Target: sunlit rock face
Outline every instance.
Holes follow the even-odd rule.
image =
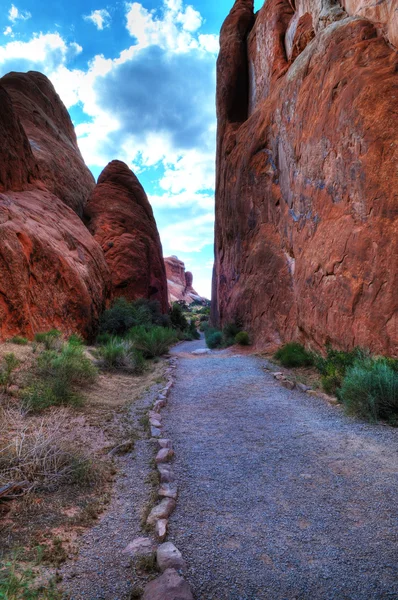
[[[398,350],[398,241],[397,231],[398,207],[398,121],[396,117],[398,94],[398,53],[393,46],[394,29],[383,25],[374,12],[362,19],[361,1],[341,4],[327,0],[297,0],[295,11],[290,0],[268,0],[255,16],[251,0],[237,0],[222,29],[218,73],[217,108],[218,119],[215,266],[213,284],[213,320],[221,325],[240,318],[260,348],[270,348],[295,338],[319,349],[328,341],[341,349],[361,345],[380,353],[397,354]]]
[[[61,138],[68,139],[72,134],[67,121],[62,135],[62,121],[56,118],[57,110],[62,116],[66,110],[46,100],[47,96],[38,94],[42,109],[36,111],[37,104],[20,99],[19,93],[13,93],[17,89],[25,90],[26,74],[12,74],[0,80],[0,133],[1,137],[0,156],[0,340],[21,334],[31,338],[37,331],[46,331],[55,327],[65,333],[79,332],[89,340],[95,335],[100,315],[106,306],[111,292],[109,272],[102,251],[81,220],[65,201],[51,192],[56,176],[55,170],[52,179],[42,175],[45,170],[42,160],[56,150],[53,138],[53,125],[57,120]],[[43,151],[39,161],[25,130],[26,122],[35,122],[35,128],[44,127],[41,142]],[[40,79],[42,90],[53,90],[49,81],[42,75],[34,74],[34,79]],[[77,147],[69,146],[69,157],[74,169],[72,156]],[[48,120],[44,116],[44,107],[48,109]],[[66,183],[67,175],[59,179]],[[77,159],[84,165],[78,152]]]
[[[185,264],[175,256],[164,258],[165,263],[170,304],[177,301],[184,301],[189,305],[196,301],[201,302],[206,301],[195,290],[193,287],[193,275],[190,271],[185,271]]]
[[[137,178],[124,162],[115,160],[110,163],[101,174],[85,208],[85,221],[90,231],[101,247],[112,276],[114,297],[122,296],[131,301],[140,298],[146,298],[159,301],[164,312],[168,311],[167,283],[161,243],[152,209],[145,192]]]

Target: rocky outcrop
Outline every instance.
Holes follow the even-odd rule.
[[[324,0],[296,2],[296,12],[290,0],[268,0],[254,19],[252,0],[237,0],[221,31],[221,49],[218,64],[217,112],[218,116],[215,267],[213,283],[213,320],[221,325],[239,318],[252,333],[258,346],[271,347],[294,338],[321,349],[327,341],[338,347],[366,346],[377,352],[398,354],[397,240],[398,172],[398,120],[396,116],[398,81],[398,54],[370,18],[350,17],[338,3]]]
[[[177,256],[172,256],[164,259],[166,270],[167,282],[168,286],[169,302],[171,304],[178,301],[183,301],[189,305],[196,301],[201,302],[206,301],[193,289],[193,275],[190,271],[185,272],[185,264],[179,260]]]
[[[110,294],[110,277],[102,251],[77,215],[57,197],[48,190],[44,182],[40,180],[40,169],[11,98],[3,85],[4,77],[0,85],[0,133],[1,137],[0,160],[0,339],[6,339],[20,333],[31,338],[36,332],[56,327],[66,333],[79,332],[90,339],[96,330],[100,314],[104,309]]]
[[[38,331],[47,331],[54,327],[66,334],[79,332],[88,340],[95,335],[100,315],[104,309],[110,293],[110,277],[101,249],[75,213],[58,198],[49,192],[38,189],[29,189],[22,192],[8,191],[0,194],[0,339],[7,339],[20,333],[30,338]]]
[[[95,184],[94,178],[85,164],[78,148],[76,136],[69,114],[48,78],[36,71],[26,73],[9,73],[0,79],[0,84],[7,92],[12,102],[14,112],[26,135],[32,153],[38,168],[38,178],[47,189],[59,198],[80,216],[82,216],[85,203]]]
[[[111,273],[115,296],[123,296],[129,300],[134,300],[141,297],[158,300],[164,312],[168,312],[167,283],[160,239],[149,201],[138,179],[126,165],[119,161],[112,161],[102,172],[85,208],[85,221],[92,234],[102,248]]]

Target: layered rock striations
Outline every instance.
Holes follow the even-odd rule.
[[[332,0],[297,0],[295,11],[290,0],[268,0],[255,16],[252,0],[237,0],[221,31],[221,48],[218,64],[217,112],[218,116],[215,267],[213,282],[213,320],[222,324],[239,318],[255,337],[258,346],[273,346],[295,338],[321,349],[327,341],[343,349],[362,344],[376,352],[398,353],[398,172],[398,125],[397,110],[398,88],[398,55],[393,45],[395,27],[376,22],[381,13],[361,13],[366,2],[345,0],[346,9]]]
[[[183,301],[188,305],[194,302],[202,302],[206,300],[198,294],[193,287],[193,274],[190,272],[185,270],[185,264],[175,256],[171,256],[164,259],[165,264],[169,296],[169,303],[171,304],[178,301]]]
[[[112,161],[102,172],[85,208],[85,221],[91,233],[101,246],[112,277],[114,295],[133,300],[143,297],[159,301],[164,312],[168,310],[166,273],[162,255],[162,246],[151,206],[143,188],[134,173],[122,161]]]
[[[48,78],[39,72],[17,73],[12,72],[0,79],[0,84],[7,92],[12,102],[15,114],[23,128],[38,168],[38,177],[45,187],[81,216],[86,202],[95,184],[95,180],[84,162],[77,144],[76,134],[69,114]]]

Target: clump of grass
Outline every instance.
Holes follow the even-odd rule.
[[[27,338],[19,336],[15,336],[8,340],[9,343],[12,343],[18,345],[26,345],[30,342],[29,341]]]
[[[142,353],[145,358],[154,358],[167,353],[171,345],[177,341],[176,332],[172,329],[155,326],[148,329],[142,326],[130,329],[128,337],[133,343],[135,348]]]
[[[347,369],[351,368],[357,361],[363,360],[369,357],[369,353],[360,348],[355,348],[351,351],[347,352],[333,349],[329,344],[326,348],[326,357],[316,356],[314,361],[315,365],[320,372],[322,376],[321,380],[322,386],[325,392],[331,394],[337,394],[343,382]]]
[[[114,336],[96,350],[96,354],[102,367],[109,370],[114,370],[121,369],[137,375],[143,373],[145,369],[145,360],[142,353],[136,349],[132,342],[128,340],[123,340]]]
[[[96,381],[97,370],[90,359],[85,355],[83,347],[76,340],[72,343],[69,342],[63,345],[60,351],[47,350],[40,354],[37,361],[37,377],[25,392],[23,398],[25,406],[33,411],[39,411],[54,405],[77,405],[83,401],[79,390]]]
[[[242,331],[235,335],[235,342],[240,345],[245,346],[249,346],[250,344],[250,338],[248,333],[244,331]]]
[[[15,559],[8,562],[1,563],[0,568],[0,600],[61,600],[62,594],[57,591],[54,581],[50,581],[48,585],[45,587],[35,585],[36,576],[33,570],[20,567]]]
[[[288,368],[305,367],[312,366],[314,362],[314,358],[312,354],[305,349],[304,346],[296,342],[290,342],[281,347],[275,354],[274,358],[280,362],[284,367]]]
[[[84,486],[96,480],[99,474],[89,458],[73,448],[72,442],[65,439],[64,433],[66,429],[68,420],[68,413],[61,411],[47,415],[38,422],[27,419],[23,412],[13,409],[2,409],[0,415],[1,420],[0,439],[0,485],[16,482],[25,482],[25,487],[27,491],[39,489],[52,489],[66,483]]]
[[[17,369],[20,364],[20,362],[16,357],[14,353],[6,353],[3,358],[3,363],[0,369],[0,385],[3,386],[3,389],[6,394],[9,388],[12,383],[13,372]]]
[[[53,329],[47,332],[40,332],[36,333],[34,338],[35,342],[39,343],[44,344],[46,350],[59,349],[62,344],[62,336],[61,332],[56,329]]]
[[[388,363],[386,359],[366,359],[357,362],[347,371],[338,394],[348,413],[362,417],[374,423],[380,419],[388,421],[394,424],[398,424],[398,374]]]
[[[156,553],[152,553],[150,554],[140,555],[136,557],[135,561],[135,565],[138,570],[143,571],[147,573],[155,573],[158,571],[158,567],[156,557]]]

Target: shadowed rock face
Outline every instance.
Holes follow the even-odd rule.
[[[162,255],[162,247],[153,213],[147,197],[138,179],[124,163],[119,161],[112,161],[102,172],[86,206],[85,219],[89,229],[102,248],[111,273],[115,296],[123,296],[129,300],[134,300],[142,297],[159,301],[164,312],[168,310],[166,273]]]
[[[288,0],[268,0],[254,19],[250,1],[236,2],[221,31],[221,49],[218,67],[218,116],[215,269],[213,283],[213,319],[222,325],[239,317],[254,336],[259,347],[270,347],[295,338],[321,348],[328,340],[342,349],[362,344],[376,352],[398,354],[397,238],[398,196],[398,121],[396,114],[398,91],[398,55],[373,23],[366,19],[349,17],[337,2],[309,2],[304,13],[299,1],[296,14]],[[234,94],[242,67],[244,80],[248,76],[246,117],[243,91]],[[240,110],[231,112],[229,108],[239,98]]]
[[[38,177],[48,190],[57,196],[81,217],[85,203],[95,184],[94,178],[85,164],[78,148],[76,136],[72,122],[66,109],[48,78],[37,72],[27,73],[9,73],[0,79],[0,84],[7,92],[11,99],[14,110],[25,133],[33,155],[38,166]]]

